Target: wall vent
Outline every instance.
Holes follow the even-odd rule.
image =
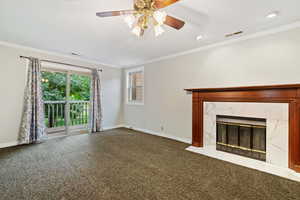
[[[79,53],[71,52],[71,55],[76,56],[81,56]]]
[[[226,34],[225,37],[230,37],[242,34],[244,32],[242,31],[237,31],[239,32],[229,33],[231,34]]]

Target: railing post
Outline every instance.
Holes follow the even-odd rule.
[[[70,99],[70,86],[71,80],[70,82],[71,75],[69,71],[68,71],[66,75],[66,95],[65,112],[65,125],[66,135],[70,134],[69,133],[70,116],[70,101],[69,103]]]

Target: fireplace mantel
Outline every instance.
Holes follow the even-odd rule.
[[[192,145],[196,147],[203,147],[203,119],[204,117],[203,112],[204,102],[249,102],[272,103],[289,103],[289,168],[290,168],[300,173],[300,84],[289,84],[287,85],[272,85],[256,86],[238,87],[216,88],[202,88],[184,89],[187,91],[192,92],[193,96],[193,130]]]

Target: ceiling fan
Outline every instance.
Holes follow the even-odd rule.
[[[162,27],[163,24],[167,25],[178,30],[179,30],[184,26],[185,22],[176,18],[170,16],[164,11],[160,11],[161,8],[164,8],[181,0],[134,0],[134,9],[130,10],[112,11],[104,12],[100,12],[96,13],[97,16],[102,17],[122,16],[126,16],[124,19],[130,28],[133,28],[131,32],[138,36],[143,36],[145,31],[150,25],[154,26],[155,35],[157,36],[161,35],[164,31]]]

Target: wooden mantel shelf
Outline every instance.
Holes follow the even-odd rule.
[[[284,85],[271,85],[257,86],[253,86],[235,87],[215,88],[197,88],[185,89],[186,91],[195,92],[215,92],[232,91],[249,91],[262,90],[266,90],[283,89],[295,89],[300,88],[300,84],[286,84]]]
[[[249,102],[272,103],[289,103],[289,168],[290,168],[300,173],[300,84],[287,84],[285,85],[276,85],[254,86],[238,87],[216,88],[202,88],[184,89],[187,91],[192,92],[193,96],[193,130],[192,145],[198,147],[203,147],[203,138],[204,106],[204,102]]]

